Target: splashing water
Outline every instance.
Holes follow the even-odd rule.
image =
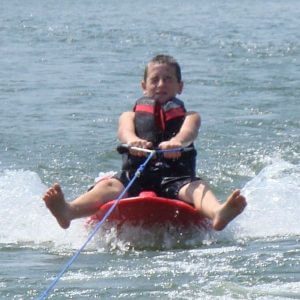
[[[272,237],[284,235],[300,235],[299,204],[300,199],[300,177],[299,166],[291,164],[281,160],[277,160],[264,168],[261,172],[245,185],[242,192],[247,197],[248,205],[244,213],[235,220],[221,233],[212,233],[208,235],[193,233],[182,243],[182,234],[177,236],[164,234],[153,236],[148,232],[126,227],[119,240],[113,230],[109,232],[100,231],[94,242],[92,242],[88,249],[101,248],[108,244],[113,248],[120,248],[127,249],[132,246],[141,247],[151,247],[163,242],[163,248],[167,249],[179,246],[192,246],[199,245],[199,242],[208,243],[216,240],[249,238]],[[84,225],[84,219],[74,220],[69,230],[62,230],[48,211],[41,199],[46,187],[35,172],[21,170],[6,170],[0,174],[0,202],[1,206],[0,217],[0,244],[20,244],[40,246],[50,243],[57,249],[65,249],[70,250],[78,248],[86,239],[88,231]],[[140,236],[137,240],[132,237]]]
[[[81,241],[85,238],[86,234],[80,220],[74,222],[72,229],[64,231],[60,229],[55,220],[47,210],[42,200],[42,195],[46,190],[47,187],[43,184],[37,174],[31,171],[17,170],[5,170],[0,176],[0,203],[2,208],[0,214],[0,243],[7,244],[30,244],[37,245],[52,242],[56,247],[71,248],[77,248]]]
[[[235,236],[256,238],[257,237],[272,237],[286,235],[300,235],[300,221],[299,217],[300,209],[299,205],[300,199],[300,172],[299,165],[295,165],[281,160],[276,160],[266,167],[255,177],[245,185],[243,192],[249,202],[247,208],[242,216],[238,218],[236,223],[238,230]]]

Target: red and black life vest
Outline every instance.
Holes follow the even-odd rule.
[[[133,109],[135,113],[135,128],[137,136],[148,141],[151,141],[155,149],[161,142],[169,140],[179,132],[185,118],[186,112],[183,101],[177,98],[172,99],[162,105],[151,98],[147,97],[143,97],[137,100]],[[196,151],[194,148],[193,143],[188,147],[194,150],[182,153],[181,157],[177,160],[169,159],[164,159],[160,161],[160,168],[169,169],[170,171],[170,176],[182,176],[186,175],[191,176],[195,176],[195,165]],[[123,157],[123,170],[135,170],[145,158],[136,157],[126,153]],[[152,164],[153,167],[156,163],[155,161]]]
[[[135,114],[135,127],[137,136],[146,140],[152,142],[154,147],[157,147],[160,142],[164,141],[169,140],[178,133],[180,129],[185,118],[186,111],[184,105],[182,101],[176,98],[169,101],[162,105],[156,101],[148,97],[144,97],[137,100],[133,110],[134,110]]]

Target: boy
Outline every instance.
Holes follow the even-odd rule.
[[[138,100],[133,111],[124,113],[120,116],[118,134],[120,142],[132,146],[149,149],[153,148],[168,149],[190,147],[192,151],[182,152],[169,152],[164,154],[162,158],[153,159],[149,162],[141,176],[137,178],[126,196],[133,196],[144,190],[153,190],[160,196],[178,199],[193,204],[200,213],[212,220],[212,225],[215,230],[223,230],[227,224],[243,211],[246,206],[246,199],[241,195],[239,190],[235,190],[224,203],[220,203],[206,183],[195,175],[195,162],[196,152],[192,143],[197,137],[201,121],[199,114],[195,112],[186,112],[182,101],[176,98],[183,90],[180,67],[173,57],[166,55],[158,55],[147,64],[141,85],[144,97]],[[99,181],[92,189],[70,202],[66,201],[60,186],[56,184],[49,188],[43,197],[45,204],[55,217],[62,228],[68,228],[73,219],[92,215],[96,213],[99,207],[108,201],[117,198],[127,185],[137,168],[145,159],[145,152],[129,150],[129,153],[123,154],[123,165],[121,173],[113,177]]]

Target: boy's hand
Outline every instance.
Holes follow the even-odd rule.
[[[137,139],[130,141],[127,142],[127,145],[131,147],[136,147],[146,149],[150,149],[153,147],[152,143],[142,139],[138,139],[137,137]],[[149,155],[148,154],[148,153],[143,151],[133,150],[135,149],[130,149],[129,152],[132,155],[141,157]]]
[[[159,149],[163,150],[183,148],[183,146],[181,142],[175,139],[172,139],[168,141],[165,141],[159,144]],[[175,151],[173,152],[168,152],[164,153],[164,157],[168,159],[177,159],[181,156],[181,152],[179,151]]]

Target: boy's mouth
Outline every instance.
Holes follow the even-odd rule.
[[[167,95],[167,93],[165,92],[156,92],[154,96],[156,98],[165,98]]]

